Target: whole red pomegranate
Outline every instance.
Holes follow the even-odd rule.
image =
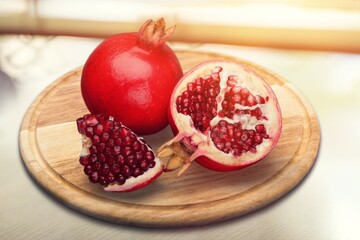
[[[146,186],[159,177],[163,171],[163,166],[159,159],[156,158],[151,148],[145,143],[144,139],[139,137],[127,127],[120,122],[116,121],[113,117],[100,114],[87,114],[82,117],[77,119],[78,132],[82,135],[82,149],[79,160],[84,169],[83,169],[91,183],[98,183],[102,185],[105,191],[118,192],[128,192],[136,190]]]
[[[282,117],[279,105],[276,97],[270,86],[254,71],[239,63],[222,60],[206,62],[197,66],[185,74],[173,91],[170,102],[169,111],[170,124],[176,136],[159,148],[157,155],[161,158],[170,158],[165,170],[173,170],[182,166],[179,176],[195,161],[210,169],[218,171],[229,171],[243,168],[257,162],[265,157],[275,146],[280,136],[282,125]]]
[[[156,21],[148,20],[140,29],[138,33],[124,33],[116,35],[106,39],[91,53],[84,66],[81,79],[81,87],[82,95],[86,105],[91,113],[100,113],[113,116],[138,134],[153,134],[164,128],[168,123],[167,116],[167,112],[170,96],[174,87],[183,74],[182,69],[176,56],[169,46],[165,43],[175,30],[175,26],[169,28],[165,30],[165,23],[163,18]]]

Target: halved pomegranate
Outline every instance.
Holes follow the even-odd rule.
[[[82,150],[80,156],[80,164],[84,166],[84,172],[92,183],[99,183],[104,187],[105,191],[120,192],[129,192],[146,186],[160,176],[163,171],[163,166],[159,159],[155,157],[154,153],[151,149],[145,142],[143,138],[137,137],[135,133],[125,126],[120,122],[116,121],[110,116],[87,114],[77,120],[78,133],[82,134]]]
[[[161,146],[158,151],[157,156],[161,158],[170,158],[165,169],[169,171],[183,166],[178,175],[182,175],[194,160],[209,169],[219,171],[228,171],[240,169],[255,163],[264,158],[275,146],[280,136],[282,125],[282,118],[280,108],[276,97],[270,86],[255,72],[242,64],[235,62],[221,60],[206,62],[197,66],[185,74],[175,88],[171,96],[169,116],[170,124],[174,133],[176,134],[175,138]]]

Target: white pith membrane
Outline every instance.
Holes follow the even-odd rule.
[[[200,156],[204,156],[223,165],[232,166],[248,165],[261,159],[270,152],[276,143],[281,131],[281,112],[274,93],[268,84],[258,75],[250,69],[238,63],[226,61],[210,61],[200,65],[187,73],[183,78],[187,81],[180,81],[173,92],[171,102],[172,106],[170,106],[172,116],[179,132],[179,134],[173,139],[162,146],[168,146],[176,142],[184,141],[192,145],[194,151],[188,159],[186,159],[182,168],[179,173],[180,175],[189,167],[190,163]],[[256,117],[249,114],[234,114],[234,118],[221,117],[217,114],[210,122],[210,129],[202,133],[196,129],[190,116],[178,112],[176,105],[176,98],[187,90],[187,84],[194,81],[196,78],[211,75],[211,71],[217,70],[218,66],[222,68],[220,75],[220,92],[216,99],[219,113],[222,108],[221,104],[225,94],[230,88],[227,84],[228,77],[234,75],[238,77],[236,85],[248,89],[253,96],[259,95],[264,98],[269,97],[267,101],[263,104],[257,104],[253,106],[244,106],[239,104],[235,104],[235,108],[240,110],[260,108],[265,119],[258,120]],[[248,151],[238,156],[234,156],[232,151],[226,153],[218,149],[214,144],[210,136],[211,128],[224,119],[227,123],[236,123],[241,122],[242,128],[247,130],[254,129],[256,125],[263,124],[269,137],[268,139],[263,139],[262,143],[256,146],[256,152]]]
[[[159,175],[163,168],[162,164],[158,158],[155,158],[154,160],[156,164],[153,168],[149,168],[145,173],[137,177],[136,178],[132,176],[126,180],[126,182],[122,185],[121,185],[114,183],[109,184],[107,187],[103,187],[105,191],[116,192],[125,192],[129,190],[133,190],[138,186],[142,186],[146,183],[152,180]]]
[[[163,172],[163,166],[162,162],[158,159],[154,153],[154,160],[155,164],[153,168],[148,168],[143,174],[136,177],[132,176],[126,179],[125,183],[119,185],[116,181],[105,186],[103,187],[105,191],[114,192],[125,192],[132,191],[145,186],[157,177]],[[90,155],[90,148],[92,145],[92,140],[84,134],[81,134],[82,138],[82,147],[80,157],[85,157]],[[147,147],[148,151],[154,152],[153,151],[148,145]],[[141,141],[141,136],[136,138]],[[114,120],[111,116],[109,120]]]

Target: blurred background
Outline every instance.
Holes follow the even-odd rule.
[[[169,25],[175,23],[178,27],[172,41],[219,43],[282,48],[309,49],[354,52],[360,52],[360,1],[356,0],[253,0],[171,0],[167,1],[153,0],[85,0],[68,1],[60,0],[0,0],[0,34],[10,33],[17,34],[67,35],[93,37],[106,37],[118,32],[131,31],[138,28],[141,23],[150,18],[164,17]]]

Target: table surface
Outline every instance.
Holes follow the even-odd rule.
[[[78,38],[70,37],[2,35],[0,39],[0,150],[2,154],[0,160],[0,184],[1,188],[0,221],[0,239],[110,239],[114,238],[121,239],[360,239],[360,175],[357,171],[360,167],[357,149],[360,145],[360,66],[360,54],[287,50],[224,45],[171,43],[171,48],[211,51],[230,55],[254,62],[274,71],[289,81],[306,96],[318,115],[321,129],[321,146],[315,165],[302,182],[296,188],[274,203],[260,210],[232,220],[200,227],[157,229],[143,228],[114,224],[83,215],[65,206],[53,198],[33,181],[24,166],[19,152],[18,133],[22,118],[31,102],[46,86],[65,73],[83,64],[93,49],[100,43],[101,39]]]

